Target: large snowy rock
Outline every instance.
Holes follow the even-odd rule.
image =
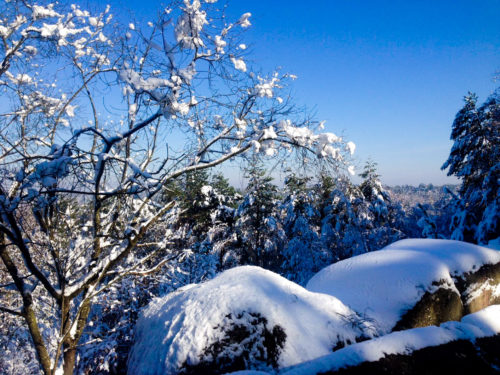
[[[205,373],[221,373],[248,368],[259,369],[288,366],[310,360],[329,353],[334,349],[373,336],[374,332],[370,323],[362,319],[335,297],[311,292],[271,272],[257,267],[245,266],[225,271],[214,279],[199,285],[190,285],[164,297],[155,300],[145,309],[136,327],[136,340],[129,357],[128,373],[136,375],[146,374]]]
[[[334,264],[322,270],[311,279],[307,285],[307,289],[316,292],[325,293],[336,297],[357,312],[373,322],[378,328],[378,334],[384,334],[396,329],[404,329],[438,324],[450,320],[459,320],[464,314],[477,311],[493,303],[500,303],[500,252],[495,250],[458,241],[422,239],[400,240],[381,250],[357,256]]]

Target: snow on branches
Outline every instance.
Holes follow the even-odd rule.
[[[269,156],[283,155],[295,148],[328,161],[339,167],[346,167],[346,157],[355,147],[331,133],[315,133],[316,121],[299,119],[303,115],[292,106],[287,90],[288,83],[294,76],[277,72],[266,76],[257,75],[245,57],[240,34],[251,25],[249,12],[230,23],[215,1],[185,0],[181,6],[172,5],[144,25],[140,22],[115,23],[109,6],[98,13],[89,12],[78,5],[11,0],[4,2],[0,22],[0,92],[3,104],[0,119],[0,241],[2,261],[18,293],[12,312],[21,306],[43,373],[53,374],[62,360],[64,373],[71,373],[76,361],[76,352],[96,296],[131,274],[144,275],[168,266],[175,253],[162,258],[157,255],[165,251],[169,232],[155,232],[175,210],[182,210],[178,196],[169,192],[171,184],[187,174],[216,166],[249,151]],[[43,319],[37,306],[42,298],[51,300],[54,331],[50,339],[38,328]],[[32,285],[39,285],[35,294]]]

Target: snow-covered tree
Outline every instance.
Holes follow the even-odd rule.
[[[424,207],[422,204],[418,204],[418,207],[422,215],[420,219],[418,220],[417,225],[421,228],[422,232],[422,237],[426,238],[430,238],[434,239],[441,238],[439,234],[438,227],[435,218],[431,216],[428,212],[428,207]]]
[[[212,176],[210,180],[210,187],[206,189],[207,199],[211,201],[210,210],[210,223],[206,229],[200,242],[197,246],[201,253],[207,254],[213,262],[211,265],[218,271],[237,265],[237,260],[235,257],[235,248],[237,241],[234,225],[236,220],[236,209],[242,196],[230,185],[228,181],[222,174],[219,173]]]
[[[364,171],[359,175],[364,179],[359,188],[363,195],[366,204],[368,208],[369,214],[365,221],[366,231],[366,239],[369,251],[377,250],[389,244],[405,237],[401,230],[404,213],[400,205],[392,201],[389,194],[383,187],[377,172],[377,164],[372,161],[368,161],[365,166]]]
[[[354,256],[369,251],[365,236],[367,224],[366,223],[370,216],[367,205],[361,192],[348,178],[344,177],[335,179],[323,178],[323,186],[326,182],[326,188],[330,191],[323,208],[321,228],[321,239],[325,248],[329,250],[332,258],[336,261]]]
[[[286,241],[281,255],[283,259],[280,272],[289,279],[303,285],[310,279],[310,277],[332,261],[331,254],[324,248],[320,238],[320,213],[316,207],[319,200],[315,190],[309,187],[310,177],[300,177],[292,173],[285,180],[286,196],[281,206],[283,227],[285,233]]]
[[[451,233],[449,229],[451,218],[453,214],[453,202],[457,185],[451,185],[437,186],[422,183],[417,186],[412,186],[408,185],[388,187],[387,190],[392,201],[401,206],[402,210],[402,218],[400,218],[398,226],[407,238],[418,238],[422,237],[441,238],[450,238]]]
[[[266,174],[266,171],[259,162],[254,159],[246,172],[247,173],[248,183],[242,202],[237,209],[236,216],[235,230],[237,239],[237,252],[236,256],[239,260],[239,264],[247,264],[258,265],[265,268],[274,270],[279,266],[280,252],[284,235],[278,215],[278,191],[277,186],[272,183],[272,178]]]
[[[382,186],[380,179],[380,176],[377,172],[377,163],[370,160],[366,162],[363,172],[359,174],[363,181],[359,187],[364,197],[370,204],[370,209],[373,215],[373,220],[378,224],[382,224],[386,221],[389,214],[387,204],[390,200],[389,196]]]
[[[448,169],[447,174],[455,176],[463,180],[459,190],[459,196],[455,203],[456,211],[452,219],[452,239],[481,243],[486,243],[490,240],[496,238],[500,229],[500,91],[498,90],[482,105],[477,107],[477,95],[469,93],[465,98],[465,105],[457,114],[452,126],[451,138],[454,142],[449,157],[440,169]]]
[[[389,195],[382,186],[376,168],[376,163],[368,162],[360,176],[365,180],[358,186],[354,185],[346,176],[334,178],[328,177],[322,177],[319,189],[323,198],[323,202],[320,206],[322,210],[321,238],[324,245],[330,251],[333,258],[337,260],[346,258],[366,252],[380,249],[388,244],[405,237],[401,229],[404,227],[404,213],[400,205],[392,202]]]
[[[180,206],[182,211],[177,221],[174,225],[175,233],[173,237],[173,248],[183,249],[184,254],[178,267],[182,275],[177,276],[186,280],[185,284],[199,282],[212,277],[219,271],[227,266],[225,261],[226,243],[231,241],[233,234],[235,206],[239,196],[222,175],[218,174],[211,177],[204,171],[186,174],[185,183],[181,184]]]
[[[163,237],[149,235],[177,208],[176,200],[165,201],[164,189],[183,175],[215,166],[250,151],[270,156],[286,152],[293,147],[300,147],[341,166],[346,144],[331,133],[315,134],[310,121],[301,121],[291,110],[290,101],[282,99],[291,74],[257,75],[245,60],[240,32],[250,25],[249,12],[234,21],[228,20],[214,1],[186,0],[168,7],[145,25],[130,23],[126,29],[113,21],[109,7],[99,13],[91,13],[75,5],[11,0],[2,2],[0,20],[0,93],[2,102],[0,118],[0,254],[9,285],[14,285],[16,293],[0,311],[22,319],[28,331],[43,374],[73,373],[78,350],[96,298],[130,275],[147,275],[174,261],[175,256],[157,257],[168,248],[168,230]]]

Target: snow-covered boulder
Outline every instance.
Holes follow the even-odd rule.
[[[447,240],[413,239],[398,241],[381,250],[350,258],[327,267],[315,275],[307,285],[307,290],[328,294],[336,297],[360,314],[373,321],[378,328],[378,334],[384,334],[396,329],[402,329],[439,324],[449,320],[459,320],[464,314],[476,311],[494,303],[500,303],[500,252],[495,250],[463,242]]]
[[[128,373],[136,375],[146,374],[207,373],[213,374],[246,369],[265,369],[288,366],[310,360],[329,353],[334,349],[373,336],[373,327],[335,297],[311,292],[296,284],[276,274],[258,267],[244,266],[225,271],[212,280],[198,285],[190,285],[159,299],[154,300],[143,312],[136,327],[135,343],[129,356]]]

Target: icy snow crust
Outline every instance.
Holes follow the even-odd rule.
[[[278,362],[280,367],[286,367],[328,354],[339,340],[352,342],[361,335],[370,336],[371,327],[360,321],[355,313],[336,298],[328,295],[310,292],[298,285],[272,272],[253,266],[236,267],[224,272],[212,280],[202,284],[188,286],[166,296],[155,300],[145,309],[136,327],[136,342],[130,355],[128,373],[137,375],[146,374],[175,374],[185,362],[196,364],[207,346],[222,338],[220,330],[214,328],[227,320],[228,313],[252,312],[259,313],[268,320],[267,326],[271,328],[278,324],[286,333],[286,340]]]
[[[391,333],[382,337],[349,346],[321,358],[283,370],[279,375],[310,375],[328,371],[335,371],[343,367],[359,365],[364,362],[376,361],[390,354],[409,354],[414,351],[428,347],[442,345],[456,340],[463,339],[473,341],[478,338],[492,336],[500,334],[500,305],[492,305],[478,312],[466,316],[459,322],[445,322],[440,327],[432,326]]]
[[[355,311],[373,320],[380,335],[390,332],[405,312],[412,308],[421,298],[426,291],[433,292],[436,288],[433,282],[443,283],[439,286],[455,289],[453,278],[475,270],[485,264],[494,264],[500,262],[500,252],[495,250],[463,242],[448,240],[418,239],[409,239],[395,242],[381,250],[361,255],[341,261],[323,269],[310,280],[306,288],[311,291],[328,294],[336,297]]]

